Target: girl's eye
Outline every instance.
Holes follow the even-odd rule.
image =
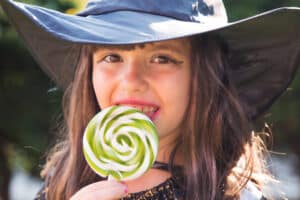
[[[113,63],[122,61],[121,57],[119,55],[115,54],[110,54],[112,55],[108,55],[103,58],[103,62],[104,61],[108,63]]]
[[[167,56],[161,55],[153,57],[151,61],[152,63],[165,64],[169,64],[171,63],[176,64],[180,64],[181,62]]]

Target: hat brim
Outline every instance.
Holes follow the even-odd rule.
[[[163,16],[131,11],[119,11],[98,15],[91,15],[86,17],[70,15],[40,7],[4,0],[1,4],[11,22],[17,30],[32,54],[44,70],[61,88],[65,88],[72,80],[82,44],[132,44],[166,40],[213,32],[221,36],[228,45],[231,51],[229,77],[235,84],[246,111],[251,118],[255,118],[268,109],[275,99],[282,94],[293,79],[300,64],[300,28],[299,24],[300,14],[300,8],[282,8],[270,11],[242,20],[232,23],[213,23],[208,24],[182,21]]]

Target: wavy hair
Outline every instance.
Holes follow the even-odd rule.
[[[179,149],[184,153],[184,181],[185,199],[206,200],[234,199],[238,198],[241,190],[250,179],[259,187],[263,185],[265,177],[269,176],[265,166],[265,162],[263,158],[264,146],[260,138],[251,133],[251,124],[242,108],[237,92],[228,78],[228,57],[226,53],[226,46],[215,37],[209,34],[190,38],[192,49],[192,72],[193,80],[189,107],[182,125],[184,132],[178,136],[177,142],[171,154],[169,163],[171,166]],[[45,178],[48,188],[47,199],[51,200],[60,199],[68,199],[83,186],[101,180],[90,168],[84,159],[82,149],[82,139],[84,130],[87,123],[99,110],[92,83],[92,47],[83,45],[80,61],[76,69],[74,80],[66,91],[63,100],[65,126],[61,129],[64,139],[50,151],[45,167],[40,175]]]

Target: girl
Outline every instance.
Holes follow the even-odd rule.
[[[252,133],[251,123],[270,107],[272,103],[286,88],[291,81],[300,63],[299,53],[300,29],[297,24],[300,14],[298,9],[280,9],[232,24],[226,24],[226,14],[222,1],[168,0],[151,1],[133,0],[116,1],[95,0],[89,2],[85,10],[76,16],[67,15],[46,9],[8,1],[1,1],[1,5],[35,57],[41,64],[43,68],[65,91],[63,102],[66,127],[61,130],[66,137],[52,150],[42,173],[46,183],[36,199],[106,199],[218,199],[263,199],[262,188],[271,177],[266,169],[264,157],[264,145],[259,136]],[[103,179],[95,174],[85,162],[82,151],[82,140],[84,129],[91,118],[102,109],[114,105],[128,105],[140,109],[152,119],[158,131],[160,143],[157,161],[153,167],[139,178],[129,181],[121,182]],[[284,21],[289,18],[289,25]]]

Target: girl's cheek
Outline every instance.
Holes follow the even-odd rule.
[[[112,96],[109,94],[112,89],[113,83],[113,75],[109,73],[105,73],[98,70],[95,70],[92,77],[93,81],[92,80],[94,90],[97,100],[98,103],[101,108],[106,107],[108,100],[109,96]]]

